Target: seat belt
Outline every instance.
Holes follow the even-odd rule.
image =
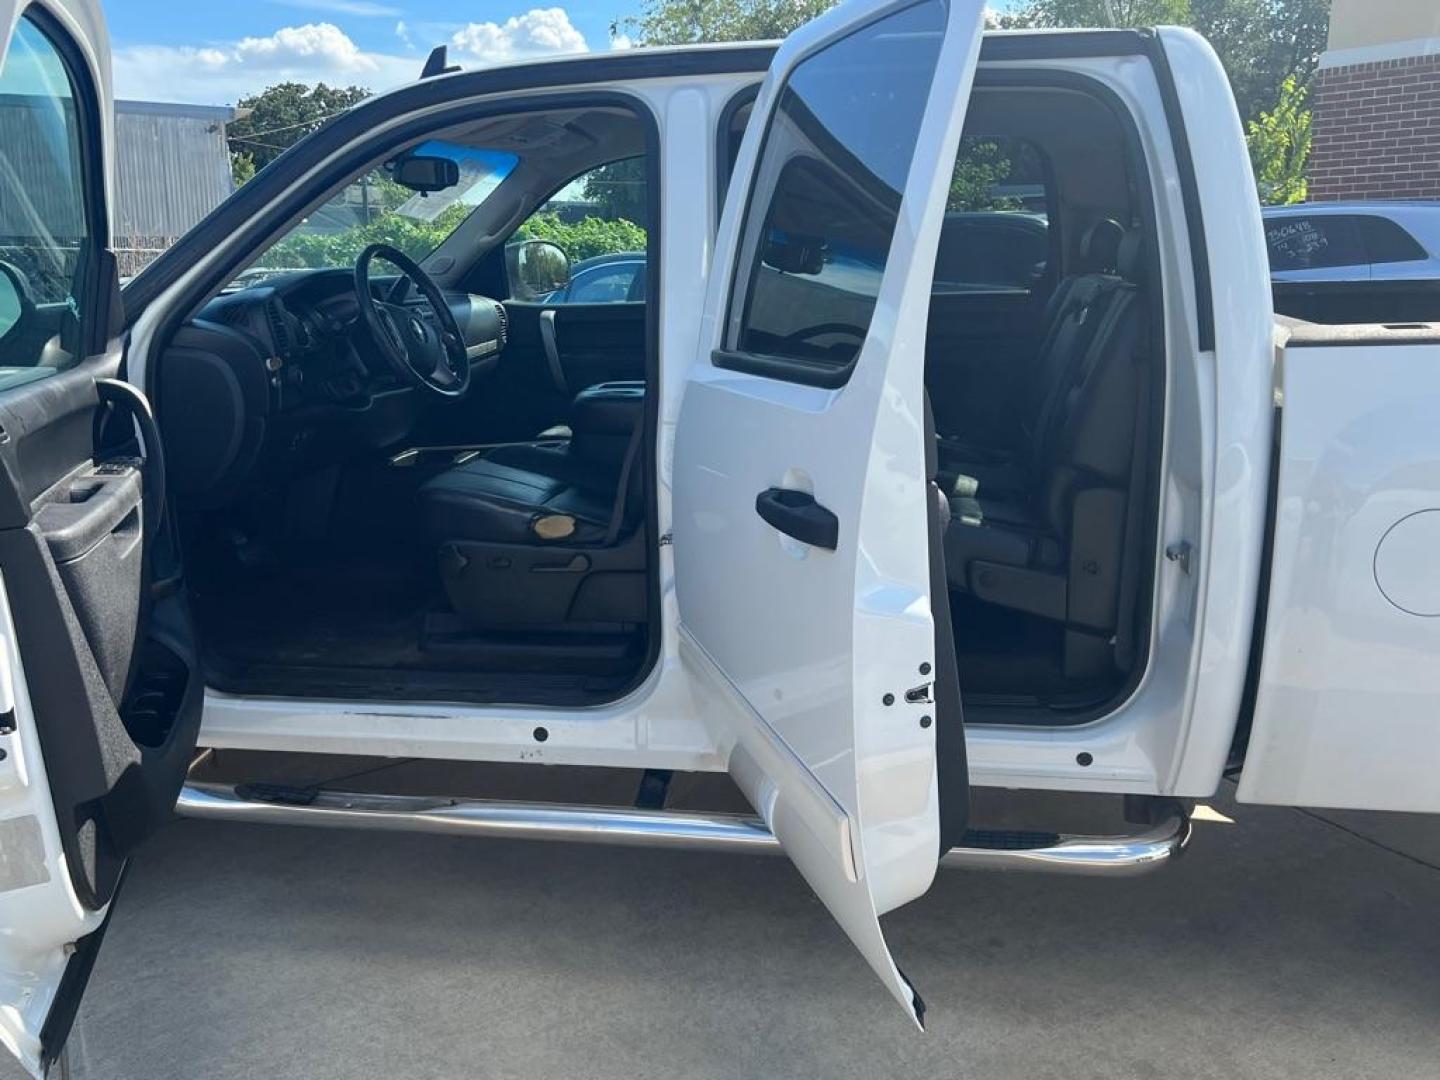
[[[645,425],[642,417],[638,421],[633,430],[624,455],[616,495],[604,541],[605,546],[613,545],[618,538],[624,522],[631,482]]]
[[[1153,404],[1150,391],[1152,373],[1143,347],[1149,335],[1142,324],[1132,359],[1137,368],[1137,411],[1134,429],[1127,497],[1126,518],[1122,542],[1121,571],[1117,602],[1117,622],[1115,636],[1115,664],[1128,674],[1135,660],[1138,640],[1135,607],[1138,598],[1140,573],[1136,553],[1142,529],[1142,516],[1148,491],[1152,454],[1148,445]]]

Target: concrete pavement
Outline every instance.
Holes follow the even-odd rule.
[[[1201,821],[1188,856],[1153,878],[1115,882],[1000,874],[945,874],[926,897],[885,919],[894,952],[929,1004],[927,1033],[914,1032],[784,860],[180,822],[138,858],[99,963],[72,1048],[76,1076],[123,1080],[277,1076],[355,1080],[402,1077],[592,1080],[667,1078],[1065,1078],[1265,1078],[1440,1078],[1440,871],[1417,860],[1433,852],[1435,832],[1406,822],[1411,850],[1392,853],[1362,833],[1375,819],[1336,816],[1347,829],[1298,811],[1220,805],[1235,822]]]

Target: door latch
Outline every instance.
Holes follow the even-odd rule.
[[[1182,572],[1188,575],[1191,571],[1192,553],[1193,549],[1190,543],[1186,541],[1179,541],[1167,547],[1164,554],[1168,560],[1177,564]]]
[[[933,682],[928,682],[919,686],[906,691],[904,697],[907,704],[934,704],[934,699],[932,694]]]

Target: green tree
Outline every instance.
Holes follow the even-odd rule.
[[[1217,52],[1231,82],[1241,117],[1247,121],[1257,118],[1262,110],[1271,108],[1280,98],[1282,84],[1290,76],[1307,85],[1326,46],[1330,0],[1191,0],[1191,25],[1208,39]]]
[[[634,157],[607,164],[593,170],[585,177],[584,196],[601,210],[603,217],[614,219],[622,218],[639,225],[647,221],[647,181],[644,157]]]
[[[235,186],[240,187],[254,177],[256,168],[253,156],[249,152],[231,153],[232,174]]]
[[[1263,204],[1289,204],[1304,201],[1307,193],[1306,169],[1311,145],[1311,113],[1305,107],[1308,93],[1293,74],[1282,82],[1278,101],[1271,110],[1262,112],[1247,124],[1247,141],[1260,199]]]
[[[998,23],[1005,28],[1122,27],[1141,27],[1171,24],[1189,24],[1191,0],[1036,0],[1010,16],[1000,16]]]
[[[1010,177],[1014,166],[997,139],[962,137],[952,176],[947,203],[947,211],[985,211],[1017,209],[1022,205],[1018,199],[998,197],[993,194],[993,187]]]
[[[226,125],[226,136],[232,160],[232,169],[237,185],[243,183],[290,147],[320,127],[323,123],[369,96],[370,90],[355,86],[339,88],[320,83],[313,86],[295,82],[287,82],[271,86],[258,94],[241,99],[238,104],[242,116]]]
[[[1262,201],[1297,201],[1304,197],[1309,144],[1309,113],[1303,109],[1306,88],[1327,40],[1330,0],[1033,0],[1017,16],[1001,18],[1006,26],[1129,26],[1174,23],[1192,26],[1211,43],[1227,73],[1250,144]]]
[[[539,213],[531,216],[514,234],[513,240],[537,239],[551,241],[564,250],[572,263],[598,255],[620,252],[645,251],[647,236],[645,229],[626,219],[609,220],[591,216],[574,223],[564,222],[557,213]]]
[[[424,259],[462,222],[472,207],[457,203],[446,208],[433,221],[427,222],[394,213],[380,213],[372,221],[335,232],[293,231],[277,242],[256,264],[276,269],[352,266],[362,250],[373,243],[390,244],[417,261]],[[377,189],[377,198],[383,200],[384,194]]]
[[[1241,117],[1248,122],[1279,99],[1281,83],[1292,74],[1305,83],[1313,72],[1326,43],[1330,0],[1032,0],[1016,13],[999,17],[996,24],[1008,28],[1039,27],[1138,27],[1171,24],[1191,26],[1209,40],[1219,56],[1231,82]]]
[[[640,15],[611,24],[612,33],[626,33],[641,45],[663,45],[771,39],[780,38],[834,6],[837,0],[645,0]]]

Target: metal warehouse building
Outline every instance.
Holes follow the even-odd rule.
[[[113,222],[114,242],[123,275],[133,275],[226,198],[234,189],[224,125],[235,116],[233,108],[121,100],[116,102],[116,160],[117,206]]]

